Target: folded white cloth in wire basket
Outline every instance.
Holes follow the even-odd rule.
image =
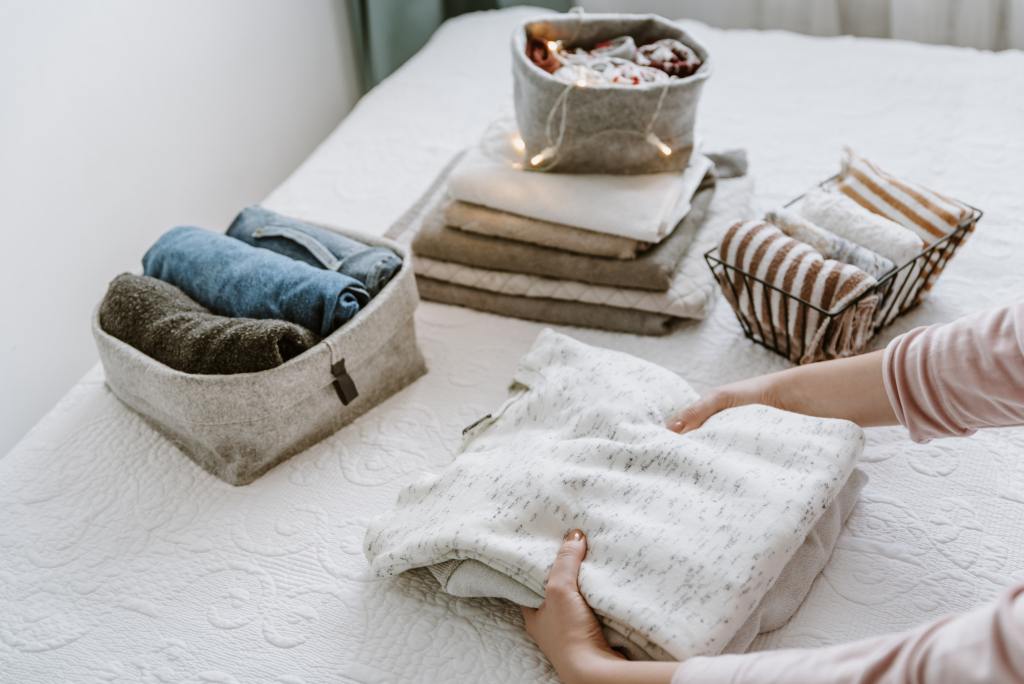
[[[629,644],[640,656],[677,659],[720,652],[750,616],[846,482],[863,447],[863,432],[851,422],[804,417],[764,406],[741,407],[713,416],[703,428],[681,437],[663,427],[670,414],[698,397],[686,382],[668,370],[623,353],[592,347],[546,329],[518,366],[507,402],[468,431],[462,450],[447,469],[402,490],[393,512],[369,524],[363,546],[375,575],[386,576],[455,559],[473,559],[521,583],[532,594],[543,595],[543,583],[565,532],[577,526],[588,533],[589,552],[580,574],[580,589],[616,642]]]

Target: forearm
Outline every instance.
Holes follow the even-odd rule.
[[[575,671],[565,674],[565,684],[670,684],[680,663],[674,662],[640,661],[630,661],[618,656],[602,654],[586,662],[580,663],[580,667]]]
[[[898,424],[897,417],[886,394],[883,378],[883,350],[854,357],[823,362],[792,368],[769,377],[780,405],[787,410],[816,417],[846,419],[864,427]]]

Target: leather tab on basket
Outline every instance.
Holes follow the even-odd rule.
[[[332,365],[331,370],[335,378],[333,385],[343,405],[347,405],[360,395],[353,380],[346,370],[344,358],[338,362]]]

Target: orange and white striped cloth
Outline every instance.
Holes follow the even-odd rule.
[[[926,247],[956,230],[960,225],[967,225],[974,211],[966,205],[915,183],[897,178],[845,147],[836,189],[868,210],[892,220],[921,237]],[[930,253],[927,278],[923,290],[929,290],[944,267],[951,249],[937,248]],[[964,238],[975,229],[972,221]]]
[[[719,259],[743,274],[728,268],[715,270],[726,299],[753,334],[799,363],[857,354],[865,348],[873,333],[873,320],[879,299],[876,293],[861,297],[878,283],[875,279],[854,266],[823,257],[807,244],[791,238],[769,223],[759,220],[736,223],[727,230],[719,246]]]

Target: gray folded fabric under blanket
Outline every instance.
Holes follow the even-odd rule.
[[[633,259],[629,260],[591,256],[467,232],[445,226],[442,220],[426,221],[413,241],[413,250],[416,254],[435,259],[495,270],[522,273],[576,281],[656,291],[667,291],[670,287],[679,262],[689,247],[708,210],[714,191],[714,176],[709,174],[691,201],[691,210],[670,235],[657,245]]]
[[[554,324],[604,329],[612,331],[648,335],[663,335],[669,333],[680,319],[671,316],[630,309],[573,301],[509,295],[455,284],[417,275],[417,285],[421,299],[460,306],[502,315]]]
[[[103,330],[152,358],[176,370],[196,374],[231,374],[263,371],[280,365],[309,349],[320,341],[318,336],[301,326],[281,320],[224,317],[212,313],[173,285],[151,277],[121,274],[111,282],[99,310],[99,321]]]

